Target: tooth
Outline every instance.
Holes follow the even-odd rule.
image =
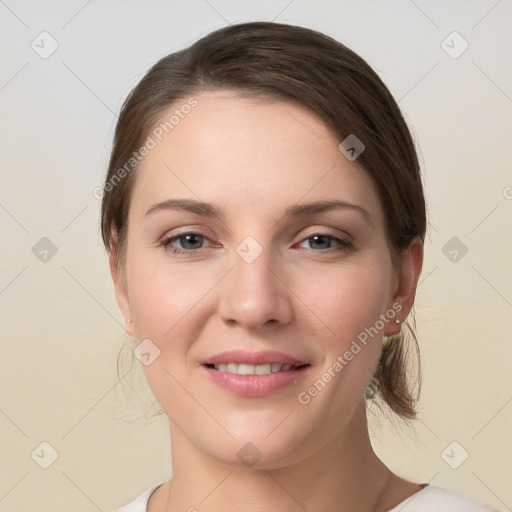
[[[243,375],[250,375],[255,373],[255,369],[254,365],[246,364],[239,364],[238,367],[238,371],[234,372]]]
[[[228,363],[226,367],[226,371],[230,373],[238,373],[238,367],[239,365],[235,363]]]
[[[269,364],[261,364],[263,365],[259,365],[255,366],[254,373],[259,375],[270,374],[271,372],[271,365]]]
[[[292,369],[294,365],[284,365],[277,363],[268,363],[257,365],[246,364],[230,363],[227,364],[221,363],[213,366],[219,371],[242,375],[265,375],[282,371],[287,371]]]

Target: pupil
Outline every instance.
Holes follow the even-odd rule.
[[[195,243],[196,245],[201,237],[198,236],[193,234],[189,234],[184,236],[185,240],[185,245],[190,244],[194,245]],[[187,247],[185,248],[189,248],[191,247]]]
[[[314,243],[318,243],[318,240],[320,240],[320,245],[322,245],[321,242],[323,239],[325,244],[325,242],[329,243],[328,242],[327,238],[326,238],[322,236],[316,235],[313,237]]]

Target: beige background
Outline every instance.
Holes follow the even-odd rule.
[[[264,1],[196,0],[175,2],[119,0],[26,1],[0,0],[1,31],[0,118],[0,225],[2,236],[0,291],[1,327],[0,423],[2,446],[2,477],[0,481],[0,511],[106,511],[124,503],[170,475],[170,447],[165,417],[131,422],[150,402],[139,379],[140,368],[135,367],[129,380],[117,381],[116,354],[126,340],[98,232],[99,202],[93,195],[105,172],[116,115],[127,93],[158,58],[181,48],[212,30],[237,21],[270,20],[299,24],[325,32],[354,49],[376,69],[401,104],[421,147],[430,219],[424,271],[418,291],[416,310],[424,376],[420,416],[414,433],[384,420],[372,430],[375,450],[391,468],[410,479],[441,485],[504,510],[511,510],[512,426],[511,346],[512,270],[512,185],[510,140],[512,127],[511,2],[491,0],[467,1]],[[58,250],[43,263],[32,251],[42,237],[48,237]],[[51,50],[50,36],[38,36],[46,30],[59,45],[53,54],[44,59],[31,47],[32,41],[40,53]],[[59,456],[47,470],[39,466],[50,461],[51,448],[39,444],[47,441]],[[467,450],[469,457],[455,470],[440,455],[453,442],[445,459],[455,466]],[[131,384],[140,390],[128,400],[122,391]],[[441,44],[455,30],[470,46],[456,58],[464,43],[454,35]],[[468,247],[464,257],[454,243]]]

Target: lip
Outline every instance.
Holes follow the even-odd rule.
[[[254,352],[248,351],[236,350],[234,351],[228,351],[211,357],[202,362],[203,365],[236,363],[239,364],[245,364],[258,365],[270,363],[297,366],[308,364],[307,361],[301,360],[295,357],[276,351],[264,351]]]
[[[287,387],[295,384],[307,374],[311,366],[307,362],[280,352],[272,351],[249,352],[245,351],[229,351],[210,357],[202,363],[201,368],[213,382],[222,389],[235,396],[249,398],[260,398],[269,396]],[[301,366],[297,368],[263,375],[240,375],[214,369],[210,365],[227,364],[230,363],[258,365],[270,363],[285,365]]]

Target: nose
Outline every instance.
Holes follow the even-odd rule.
[[[233,268],[221,282],[218,291],[220,295],[218,306],[219,315],[223,321],[229,324],[238,324],[250,330],[257,330],[270,325],[284,325],[292,321],[293,316],[292,301],[293,293],[287,286],[282,267],[277,265],[275,259],[269,250],[265,250],[252,262],[247,261],[238,254],[234,254]]]

